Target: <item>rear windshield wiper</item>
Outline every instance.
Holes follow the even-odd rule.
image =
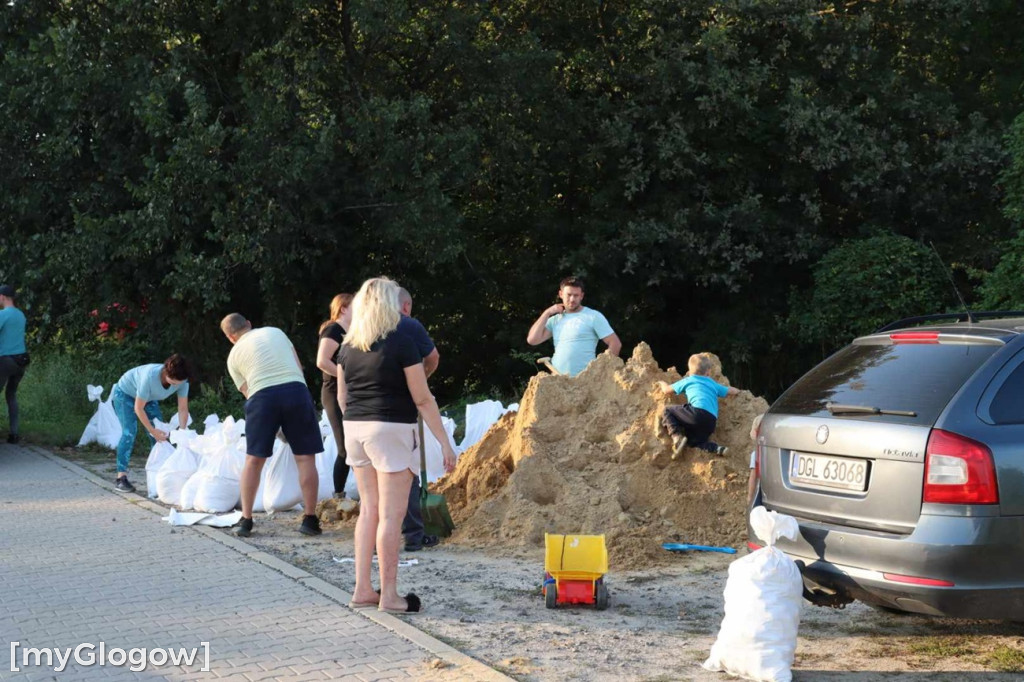
[[[832,415],[847,414],[861,414],[888,415],[910,417],[917,417],[917,413],[912,411],[896,410],[888,410],[870,406],[840,404],[829,402],[824,406]]]

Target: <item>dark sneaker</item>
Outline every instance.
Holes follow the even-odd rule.
[[[728,451],[728,447],[726,446],[719,445],[716,449],[715,454],[719,456],[724,456]]]
[[[135,492],[135,487],[128,481],[127,477],[118,477],[115,482],[115,488],[120,491],[125,492]]]
[[[243,517],[240,521],[236,529],[235,534],[240,537],[250,537],[253,527],[253,519]]]
[[[311,536],[320,535],[322,531],[318,517],[314,515],[304,515],[302,522],[299,529],[300,533]]]
[[[18,444],[20,441],[20,436],[17,434],[9,434],[7,438],[7,443],[12,444]]]
[[[435,535],[424,535],[420,544],[411,544],[407,543],[403,549],[407,552],[419,551],[423,549],[433,547],[439,545],[439,537]]]
[[[687,440],[686,436],[677,434],[672,435],[673,448],[672,459],[674,460],[678,458],[682,452],[683,448],[686,446]]]

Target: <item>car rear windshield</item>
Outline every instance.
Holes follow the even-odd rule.
[[[1000,347],[996,345],[897,344],[891,345],[866,345],[854,344],[836,353],[816,367],[785,392],[773,406],[772,412],[812,416],[831,416],[825,404],[865,406],[885,410],[915,412],[917,416],[847,414],[843,417],[903,423],[933,423],[960,386]]]

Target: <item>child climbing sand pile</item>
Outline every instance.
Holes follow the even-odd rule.
[[[724,455],[729,449],[710,440],[716,427],[719,409],[719,398],[725,398],[739,393],[738,389],[719,384],[708,376],[711,370],[711,362],[707,354],[693,354],[688,361],[688,375],[671,385],[663,381],[657,382],[658,387],[666,394],[676,394],[685,393],[688,402],[683,405],[670,405],[664,409],[662,426],[672,435],[673,449],[672,459],[676,459],[687,444],[713,454]]]

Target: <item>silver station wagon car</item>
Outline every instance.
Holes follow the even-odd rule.
[[[801,534],[796,541],[781,540],[777,546],[799,563],[805,582],[805,597],[818,605],[841,606],[855,599],[877,607],[924,614],[971,618],[1024,620],[1024,312],[936,315],[902,320],[856,340],[802,377],[771,406],[758,432],[759,504],[798,519]]]

